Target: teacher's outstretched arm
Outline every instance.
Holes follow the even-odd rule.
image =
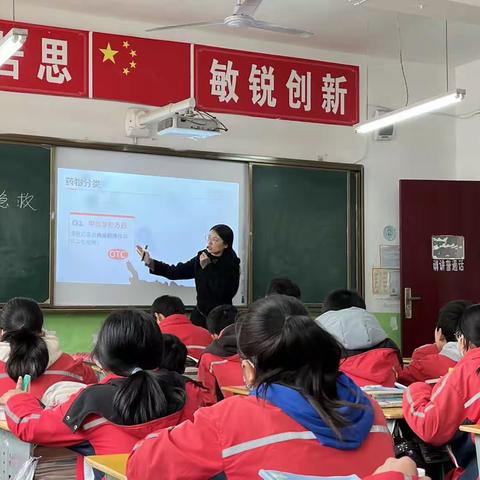
[[[136,249],[138,254],[147,267],[149,267],[150,273],[164,277],[171,280],[187,279],[191,279],[195,277],[195,265],[196,257],[194,257],[185,263],[181,262],[175,265],[170,265],[152,258],[147,250],[137,244]]]

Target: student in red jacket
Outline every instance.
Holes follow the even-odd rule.
[[[164,428],[137,445],[128,461],[127,476],[129,480],[152,478],[160,471],[162,480],[225,478],[232,480],[257,478],[260,469],[292,472],[296,474],[323,475],[345,475],[353,472],[361,476],[370,474],[393,454],[393,444],[380,408],[371,400],[346,376],[338,372],[341,349],[335,339],[312,321],[302,303],[293,297],[274,295],[256,301],[250,306],[246,314],[237,320],[237,337],[245,380],[252,390],[250,396],[234,396],[196,412],[193,422],[186,422],[170,430]]]
[[[163,295],[154,301],[151,308],[151,313],[155,318],[162,333],[168,333],[176,336],[186,345],[189,355],[198,360],[206,347],[212,342],[212,338],[206,329],[192,324],[185,314],[185,307],[181,299],[177,297],[167,295]]]
[[[0,315],[1,336],[0,347],[0,395],[15,387],[18,377],[29,374],[31,378],[30,393],[40,399],[46,390],[55,383],[62,381],[71,381],[89,384],[98,381],[92,369],[81,362],[75,360],[69,355],[60,351],[58,339],[54,335],[46,334],[43,330],[43,314],[39,306],[34,300],[18,297],[9,300],[4,306]]]
[[[168,334],[163,334],[163,345],[162,368],[180,374],[189,384],[190,389],[195,392],[195,396],[199,401],[201,406],[206,406],[211,404],[209,395],[207,389],[200,383],[185,375],[187,360],[187,347],[182,343],[178,337]]]
[[[403,398],[403,410],[404,418],[415,433],[423,440],[434,445],[442,445],[450,442],[457,432],[460,425],[471,423],[475,424],[480,422],[480,377],[479,373],[480,359],[480,317],[480,304],[467,307],[459,323],[457,334],[460,352],[463,356],[453,369],[434,386],[419,382],[411,384],[406,391]],[[472,458],[470,464],[464,460],[463,464],[466,468],[464,475],[458,478],[477,478],[476,459]],[[469,476],[473,470],[475,476]]]
[[[434,334],[435,342],[417,348],[413,353],[411,363],[403,369],[399,376],[399,382],[405,385],[408,385],[414,382],[438,378],[448,373],[449,369],[454,367],[461,357],[457,342],[455,336],[457,329],[458,323],[466,308],[472,304],[471,302],[462,300],[455,300],[448,303],[441,308],[439,312],[436,328]]]
[[[221,387],[228,386],[236,386],[243,385],[243,379],[237,347],[234,322],[238,314],[237,309],[231,305],[224,305],[213,308],[207,317],[207,327],[214,340],[212,344],[206,348],[200,359],[198,366],[198,379],[206,388],[208,392],[209,403],[212,404],[223,399],[226,396],[232,396],[227,393],[222,392]]]
[[[51,409],[44,409],[35,397],[18,389],[9,391],[0,398],[0,403],[5,405],[6,418],[11,432],[25,442],[55,447],[72,447],[83,455],[124,453],[129,452],[137,441],[160,428],[170,427],[192,417],[199,404],[188,382],[176,373],[158,369],[162,359],[162,336],[151,316],[136,310],[125,310],[109,314],[99,333],[93,356],[108,374],[99,384],[87,387],[64,403]]]
[[[335,337],[343,347],[342,360],[340,370],[349,376],[360,386],[376,384],[389,387],[393,387],[401,368],[402,360],[400,352],[396,344],[388,337],[376,318],[366,310],[365,300],[356,292],[351,290],[337,290],[332,292],[326,297],[323,307],[324,313],[315,319],[317,323]]]

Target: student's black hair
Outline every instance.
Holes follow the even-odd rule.
[[[272,295],[253,302],[245,313],[240,315],[236,323],[237,339],[240,357],[251,360],[255,367],[255,386],[267,389],[272,384],[282,384],[298,390],[312,405],[316,409],[323,421],[339,435],[339,429],[348,423],[338,409],[346,404],[337,397],[337,379],[341,354],[341,347],[335,338],[309,318],[307,310],[299,300],[290,296]]]
[[[353,290],[343,289],[339,289],[333,291],[328,294],[323,303],[323,312],[331,311],[331,310],[335,311],[355,307],[366,309],[366,305],[364,300],[359,293]]]
[[[206,320],[206,324],[208,331],[212,334],[218,334],[225,328],[230,325],[234,323],[238,314],[238,311],[236,307],[232,305],[220,305],[215,307],[209,312]]]
[[[162,417],[182,407],[186,401],[184,383],[174,376],[171,372],[163,371],[156,372],[151,371],[161,367],[163,354],[163,341],[161,332],[152,317],[146,313],[136,309],[129,309],[113,312],[107,317],[100,330],[92,355],[105,370],[126,378],[115,395],[113,401],[113,406],[125,425],[144,423],[154,419]]]
[[[301,299],[301,292],[299,286],[290,279],[286,277],[278,277],[272,279],[268,290],[267,295],[276,294],[286,295]]]
[[[10,347],[10,351],[6,366],[7,374],[12,380],[17,381],[18,377],[27,374],[31,375],[32,380],[37,378],[44,373],[47,368],[49,360],[49,356],[47,346],[43,338],[43,315],[39,306],[34,300],[26,298],[17,297],[11,299],[4,305],[0,317],[0,323],[3,330],[2,341],[9,343]]]
[[[179,297],[167,295],[163,295],[155,299],[151,307],[151,311],[152,315],[156,314],[161,314],[167,317],[174,314],[185,314],[185,307],[182,301]]]
[[[466,308],[459,322],[458,327],[458,332],[462,334],[465,340],[466,348],[471,348],[480,347],[480,304],[475,304]]]
[[[163,334],[163,349],[162,368],[167,370],[176,372],[180,374],[184,374],[186,366],[187,354],[187,348],[177,336],[169,334]]]
[[[458,329],[459,322],[463,314],[468,307],[472,305],[472,302],[464,300],[455,300],[447,303],[439,310],[439,313],[436,326],[441,329],[444,336],[448,343],[456,341],[455,334]]]

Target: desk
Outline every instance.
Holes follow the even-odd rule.
[[[10,432],[6,421],[0,421],[0,480],[9,480],[18,472],[31,457],[42,457],[36,466],[35,473],[36,477],[43,478],[51,478],[52,472],[55,472],[57,478],[62,478],[68,480],[74,480],[76,477],[76,461],[77,455],[73,452],[65,448],[45,447],[39,446],[21,441]]]
[[[480,473],[480,425],[461,425],[459,428],[460,431],[466,432],[474,434],[475,443],[476,451],[477,463]]]
[[[234,395],[239,395],[248,396],[249,394],[249,390],[244,386],[227,386],[225,387],[221,387],[221,390],[228,393],[232,393]]]
[[[94,468],[106,474],[106,480],[127,480],[126,471],[127,461],[129,454],[116,454],[114,455],[105,455],[89,456],[85,457],[85,461]]]
[[[392,435],[393,434],[396,426],[397,420],[403,419],[403,414],[402,407],[386,407],[381,409],[387,421],[387,427]]]

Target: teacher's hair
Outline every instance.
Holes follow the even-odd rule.
[[[346,425],[346,420],[338,409],[346,404],[337,397],[337,379],[341,355],[341,347],[335,338],[309,318],[308,313],[303,304],[294,297],[282,295],[271,295],[253,302],[244,315],[240,315],[236,323],[237,339],[240,356],[251,361],[255,368],[255,387],[262,387],[265,391],[274,383],[290,387],[300,392],[316,410],[324,422],[338,434],[340,428]]]
[[[185,404],[186,398],[184,383],[176,376],[170,372],[165,371],[153,372],[162,366],[163,348],[163,342],[162,335],[157,325],[151,316],[139,310],[130,309],[113,312],[109,315],[101,327],[92,355],[105,370],[126,378],[121,385],[113,399],[113,408],[126,425],[140,424],[165,416],[172,412],[180,409]]]
[[[12,380],[17,381],[18,377],[29,374],[34,380],[44,373],[48,365],[49,357],[47,346],[43,338],[43,315],[39,306],[34,300],[26,298],[17,297],[9,300],[4,306],[0,315],[0,323],[3,333],[1,340],[10,344],[10,351],[6,366],[7,374]]]

